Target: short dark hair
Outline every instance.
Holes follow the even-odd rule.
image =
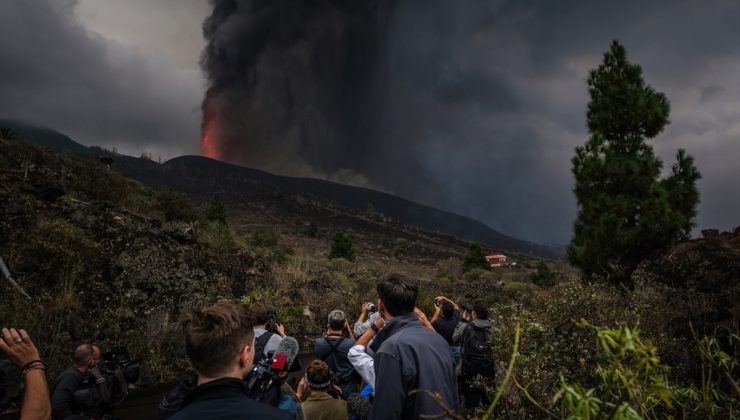
[[[447,318],[448,319],[452,317],[454,312],[454,307],[451,302],[445,301],[441,303],[441,311],[443,318]]]
[[[186,316],[182,323],[186,352],[194,369],[200,374],[215,377],[229,371],[232,361],[245,345],[253,345],[254,336],[253,325],[253,319],[248,308],[244,303],[237,301],[223,301],[206,308],[193,311]]]
[[[328,365],[323,360],[316,359],[311,361],[307,368],[305,374],[307,379],[313,384],[322,384],[330,382],[332,374],[330,369]],[[324,389],[329,388],[330,384],[325,387],[319,388],[315,388],[310,385],[308,386],[315,389]]]
[[[488,308],[487,304],[483,301],[480,300],[473,303],[473,311],[476,312],[476,317],[480,319],[488,319]]]
[[[272,318],[276,317],[276,311],[273,307],[260,303],[253,305],[252,309],[254,316],[254,323],[257,325],[261,325],[265,324]]]
[[[393,316],[398,316],[407,314],[413,312],[418,294],[418,283],[401,273],[389,273],[380,277],[376,289],[379,297],[389,314]]]
[[[73,361],[74,365],[78,367],[82,367],[86,365],[89,360],[93,357],[94,351],[92,345],[87,343],[78,345],[73,353]]]

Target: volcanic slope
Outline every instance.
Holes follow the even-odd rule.
[[[409,201],[397,196],[365,188],[355,187],[317,179],[284,177],[199,156],[181,156],[161,164],[145,158],[138,158],[117,154],[97,148],[87,148],[54,131],[8,121],[0,121],[0,125],[8,126],[23,134],[24,138],[34,143],[59,149],[90,159],[103,154],[112,154],[115,160],[113,169],[157,189],[170,188],[184,193],[202,205],[215,193],[221,194],[226,202],[234,226],[239,230],[265,226],[278,227],[283,234],[298,233],[312,223],[317,224],[320,231],[326,233],[336,229],[349,229],[362,236],[380,236],[366,242],[377,244],[385,249],[393,248],[401,237],[414,243],[419,235],[432,242],[444,242],[443,249],[452,245],[461,253],[466,245],[461,241],[477,241],[492,251],[555,259],[563,256],[561,248],[537,244],[504,235],[473,219]],[[448,254],[430,249],[423,252],[434,258],[443,257]]]

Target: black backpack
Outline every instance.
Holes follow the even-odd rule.
[[[486,376],[492,376],[494,373],[494,363],[490,345],[491,327],[478,327],[470,323],[464,331],[461,349],[462,367],[462,374],[465,376],[480,374]]]

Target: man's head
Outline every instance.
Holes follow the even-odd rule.
[[[454,308],[453,304],[447,301],[445,301],[441,303],[441,312],[443,317],[448,319],[452,317],[454,313]]]
[[[328,325],[330,329],[335,330],[342,330],[345,326],[346,321],[346,317],[344,312],[340,310],[334,310],[329,313],[328,318]]]
[[[222,301],[214,305],[203,309],[193,311],[184,318],[182,325],[185,341],[186,352],[193,367],[201,377],[216,378],[234,375],[237,369],[242,378],[251,369],[254,353],[254,343],[253,320],[246,305],[240,302],[232,301]]]
[[[474,319],[488,319],[488,307],[485,302],[478,300],[473,305],[473,309],[472,314]]]
[[[254,316],[254,325],[265,325],[269,321],[274,318],[276,313],[275,309],[269,306],[262,303],[258,303],[253,306],[252,309]]]
[[[399,273],[390,273],[381,276],[376,288],[379,300],[379,309],[393,317],[407,314],[413,312],[415,305],[418,291],[418,287],[416,282],[404,275]]]
[[[328,389],[331,385],[331,378],[332,374],[328,365],[323,360],[316,359],[311,362],[306,369],[305,377],[307,385],[313,390],[318,390],[322,391]]]
[[[73,363],[76,368],[83,371],[86,371],[96,366],[100,358],[99,347],[98,349],[97,359],[95,356],[95,352],[94,347],[98,346],[93,346],[87,343],[78,345],[73,354]]]

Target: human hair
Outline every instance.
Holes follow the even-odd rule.
[[[94,353],[93,346],[87,343],[83,343],[76,347],[72,354],[73,362],[76,367],[81,367],[85,366],[92,357]]]
[[[271,318],[275,317],[275,309],[269,306],[262,303],[258,303],[253,306],[252,309],[254,316],[254,321],[255,325],[263,325],[267,323]]]
[[[453,304],[447,301],[443,301],[441,305],[441,311],[443,318],[444,318],[448,319],[452,317],[454,312],[454,308]]]
[[[411,279],[404,274],[392,272],[384,275],[380,277],[376,289],[379,297],[385,307],[386,311],[393,316],[398,316],[407,314],[413,312],[415,306],[418,290],[417,282]]]
[[[344,328],[346,321],[346,317],[344,312],[340,310],[334,310],[329,313],[328,318],[328,323],[330,328],[334,330],[340,330]]]
[[[474,302],[473,306],[473,310],[476,314],[477,319],[488,319],[488,307],[484,301],[479,300],[479,301]]]
[[[200,374],[213,377],[226,373],[230,369],[235,357],[245,345],[253,345],[254,336],[253,327],[253,320],[248,309],[244,303],[236,301],[221,301],[209,307],[192,311],[183,319],[182,328],[185,340],[186,353],[194,369]]]
[[[332,384],[330,383],[332,374],[330,368],[323,360],[316,359],[311,361],[307,368],[305,374],[310,388],[322,390],[327,388]],[[322,385],[327,384],[324,386],[318,387],[314,385]]]

